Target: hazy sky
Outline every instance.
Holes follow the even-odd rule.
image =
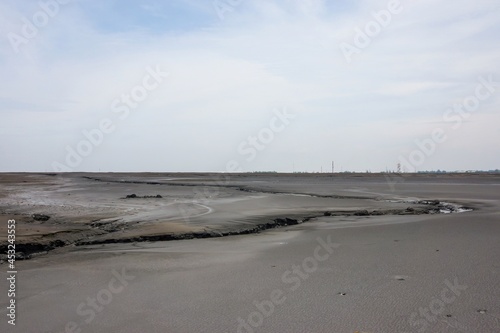
[[[417,169],[500,169],[500,82],[500,38],[500,4],[499,0],[339,1],[301,0],[168,0],[114,0],[62,1],[0,0],[0,132],[0,171],[221,171],[242,170],[311,171],[330,170],[331,161],[335,159],[337,169],[357,171],[395,169],[398,162]]]

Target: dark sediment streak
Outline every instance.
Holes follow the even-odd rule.
[[[298,219],[286,217],[280,218],[276,218],[269,222],[258,224],[249,228],[241,228],[229,230],[207,230],[199,232],[177,233],[171,233],[156,235],[147,235],[125,238],[111,238],[96,240],[84,240],[68,243],[58,240],[53,241],[47,244],[33,243],[17,244],[17,260],[30,259],[32,254],[47,252],[59,247],[73,244],[78,246],[87,245],[118,243],[167,241],[194,239],[215,238],[228,236],[254,234],[271,229],[301,224],[318,217],[325,216],[337,217],[344,216],[368,217],[371,216],[439,214],[446,210],[453,213],[459,213],[461,208],[470,211],[471,209],[448,203],[443,203],[436,200],[422,200],[408,203],[413,204],[428,205],[424,208],[420,207],[414,208],[410,207],[400,210],[391,209],[387,210],[380,209],[370,211],[366,210],[350,211],[328,211],[314,215],[306,216]],[[0,251],[6,254],[8,245],[1,245]],[[110,234],[119,230],[109,230]]]

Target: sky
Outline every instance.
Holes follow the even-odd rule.
[[[500,2],[496,0],[400,0],[381,1],[377,0],[332,1],[312,0],[143,0],[48,0],[36,1],[0,0],[0,172],[76,171],[103,172],[141,171],[162,172],[225,171],[329,172],[335,160],[335,171],[371,171],[400,170],[487,170],[500,168]]]

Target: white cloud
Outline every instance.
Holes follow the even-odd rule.
[[[174,33],[168,29],[151,34],[140,28],[134,31],[107,31],[97,28],[81,2],[68,5],[16,55],[5,40],[0,45],[0,111],[2,115],[2,135],[12,137],[19,125],[23,127],[12,144],[0,146],[2,152],[16,156],[0,170],[41,170],[49,168],[52,161],[64,159],[66,145],[75,145],[81,138],[81,130],[91,128],[101,119],[110,115],[110,102],[140,82],[147,66],[159,65],[172,75],[139,106],[99,148],[82,162],[80,169],[96,170],[97,165],[108,170],[120,169],[123,163],[122,156],[127,149],[140,152],[142,157],[128,166],[129,170],[191,170],[217,168],[237,153],[233,147],[266,123],[273,108],[287,105],[296,109],[301,119],[267,150],[274,154],[263,154],[252,164],[255,168],[281,166],[280,156],[299,156],[307,152],[308,158],[321,160],[325,155],[332,154],[349,161],[349,167],[360,170],[383,168],[416,138],[424,134],[451,103],[470,94],[479,76],[491,74],[500,82],[500,71],[497,66],[500,50],[497,41],[500,19],[492,11],[493,2],[401,1],[405,9],[348,65],[338,47],[339,42],[352,42],[356,26],[361,27],[372,19],[371,12],[387,8],[387,1],[362,1],[333,13],[325,1],[284,0],[275,2],[263,1],[242,2],[221,22],[212,8],[196,7],[196,15],[213,15],[213,25],[202,29]],[[487,127],[492,137],[475,136],[466,144],[469,150],[481,150],[499,137],[498,127],[492,123],[498,113],[498,99],[492,98],[474,118],[475,132]],[[20,31],[20,17],[37,9],[1,4],[1,31]],[[444,168],[460,168],[468,163],[468,158],[461,155],[452,164],[437,158]],[[478,168],[496,168],[500,160],[489,157],[477,162]],[[40,156],[28,165],[18,152],[30,154],[35,152]],[[156,156],[163,148],[172,162],[166,165]],[[207,164],[199,165],[198,149],[202,149]],[[378,152],[368,165],[364,156]],[[303,160],[302,164],[310,168],[317,164]],[[157,8],[153,2],[144,8],[151,11]]]

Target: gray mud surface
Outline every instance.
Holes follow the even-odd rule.
[[[402,197],[368,191],[365,187],[353,186],[360,176],[324,175],[187,174],[124,174],[83,174],[0,174],[0,190],[3,196],[0,205],[0,214],[16,219],[18,228],[17,239],[19,259],[29,258],[30,254],[49,251],[62,246],[204,238],[256,233],[264,230],[306,222],[315,217],[326,216],[333,218],[343,216],[409,215],[449,213],[470,207],[441,202],[439,198],[418,198]],[[372,176],[363,176],[363,181],[371,182],[382,180]],[[0,242],[0,252],[5,253],[7,243]],[[419,177],[426,182],[428,177]]]
[[[62,175],[4,174],[0,176],[2,229],[10,217],[17,220],[17,243],[25,247],[27,260],[16,260],[16,327],[7,324],[7,282],[0,285],[0,332],[60,333],[65,332],[172,332],[176,333],[229,332],[365,333],[386,332],[500,332],[500,177],[496,175],[405,175],[387,179],[385,175],[256,175],[252,174],[232,175],[223,181],[207,174],[66,174]],[[0,264],[0,280],[7,281],[7,263]]]

